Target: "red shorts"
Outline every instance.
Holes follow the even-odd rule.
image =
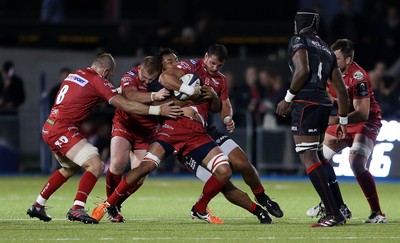
[[[165,119],[165,120],[162,126],[156,134],[155,139],[164,141],[174,147],[175,150],[185,156],[191,151],[207,143],[213,142],[215,143],[213,139],[208,135],[206,130],[200,122],[194,121],[189,118],[185,117],[179,117],[176,119]]]
[[[345,139],[349,147],[351,147],[356,134],[360,134],[364,135],[369,138],[375,143],[381,127],[382,125],[380,121],[381,120],[378,120],[374,122],[366,122],[354,124],[349,124],[347,127],[347,135]],[[335,136],[335,133],[337,125],[332,125],[327,128],[326,133]]]
[[[68,151],[77,143],[81,140],[86,138],[79,132],[79,128],[73,125],[54,122],[48,119],[44,124],[42,130],[42,137],[44,141],[50,148],[53,152],[64,157]]]
[[[141,131],[140,134],[134,132],[119,122],[114,122],[112,128],[111,136],[113,137],[117,136],[122,137],[128,140],[131,144],[133,150],[142,149],[147,149],[152,141],[154,137],[155,131],[155,129],[148,129],[148,131],[145,129],[140,128]]]

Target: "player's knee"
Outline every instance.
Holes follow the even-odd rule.
[[[233,169],[237,172],[241,174],[246,173],[248,171],[253,169],[251,164],[249,160],[245,158],[238,158],[240,159],[235,159],[230,161],[230,164]]]
[[[226,170],[225,166],[226,168],[227,166],[230,171],[230,168],[228,158],[225,154],[221,153],[220,153],[216,155],[207,163],[207,169],[213,173],[220,167],[222,166],[225,167],[220,169],[222,170]]]
[[[120,175],[124,172],[126,165],[127,164],[121,161],[115,160],[111,160],[110,164],[109,169],[113,174]]]
[[[143,161],[137,168],[138,171],[141,176],[146,176],[156,169],[157,167],[157,165],[151,161]]]
[[[369,158],[372,152],[368,145],[359,142],[355,142],[350,149],[350,154],[354,154],[355,156],[360,155],[366,158],[367,159]]]
[[[366,171],[367,170],[366,163],[367,161],[363,159],[357,159],[353,156],[350,153],[350,160],[349,158],[350,163],[350,167],[352,170],[354,175],[356,176],[360,175]]]

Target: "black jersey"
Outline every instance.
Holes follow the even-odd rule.
[[[314,34],[312,33],[305,33],[299,35],[293,36],[289,44],[289,66],[292,73],[294,73],[295,68],[292,61],[292,58],[296,51],[300,49],[306,49],[308,53],[308,59],[310,67],[310,75],[305,84],[296,95],[293,101],[310,101],[321,105],[328,106],[333,105],[326,90],[327,81],[331,76],[333,69],[337,67],[336,57],[327,44]]]

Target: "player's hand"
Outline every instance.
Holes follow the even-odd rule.
[[[173,118],[175,118],[179,116],[183,115],[183,111],[181,107],[179,106],[174,105],[174,102],[172,101],[166,103],[161,105],[160,108],[160,115],[163,116]]]
[[[211,86],[202,86],[201,89],[201,94],[203,99],[208,99],[210,100],[219,99],[218,95],[215,91]]]
[[[153,99],[157,101],[166,99],[166,98],[170,96],[170,91],[165,88],[162,89],[157,92],[154,92],[153,95]]]
[[[235,123],[233,119],[231,118],[233,117],[228,116],[224,118],[223,122],[226,126],[227,131],[230,133],[232,133],[234,131],[235,127]]]
[[[289,103],[284,100],[283,100],[279,102],[277,106],[276,113],[277,115],[285,117],[287,113],[288,109],[290,105],[290,103]]]
[[[201,86],[197,85],[195,86],[194,87],[195,91],[194,91],[193,95],[190,96],[190,100],[195,104],[199,104],[203,102],[203,98],[201,94]]]
[[[336,129],[335,134],[338,140],[339,141],[345,138],[347,134],[347,125],[343,125],[339,124],[336,127]]]
[[[116,88],[118,94],[122,94],[122,87],[120,86]]]

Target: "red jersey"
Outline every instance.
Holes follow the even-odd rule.
[[[119,109],[116,109],[115,114],[113,119],[113,123],[118,122],[122,124],[127,128],[133,131],[136,136],[141,136],[148,137],[154,135],[155,130],[158,124],[157,116],[141,115],[127,113]],[[149,92],[148,87],[144,86],[142,82],[139,79],[139,66],[133,68],[122,76],[120,84],[123,90],[128,87],[133,87],[137,90],[141,92]]]
[[[366,71],[362,69],[359,65],[354,62],[349,66],[349,70],[347,72],[343,73],[343,77],[346,88],[347,88],[350,101],[349,113],[354,111],[353,100],[356,99],[370,98],[370,108],[369,117],[367,122],[375,122],[382,119],[381,114],[381,110],[374,96],[374,92],[372,90],[371,82],[369,77]],[[336,93],[333,87],[328,82],[329,91],[332,96],[337,99]]]
[[[227,100],[229,97],[228,91],[227,84],[225,77],[221,72],[218,72],[214,75],[209,74],[206,69],[204,62],[204,59],[190,59],[184,60],[179,62],[176,66],[184,72],[187,73],[194,73],[198,74],[201,80],[201,85],[211,86],[215,91],[218,95],[221,101]],[[197,110],[198,113],[207,121],[208,112],[210,107],[210,102],[204,102],[200,104],[190,105],[190,106]]]
[[[92,108],[97,104],[104,101],[110,102],[113,97],[118,94],[117,91],[111,82],[103,78],[96,72],[89,67],[87,68],[78,70],[68,75],[68,76],[62,83],[53,106],[49,115],[49,119],[57,123],[61,123],[75,126],[79,126],[83,120],[89,116]]]

